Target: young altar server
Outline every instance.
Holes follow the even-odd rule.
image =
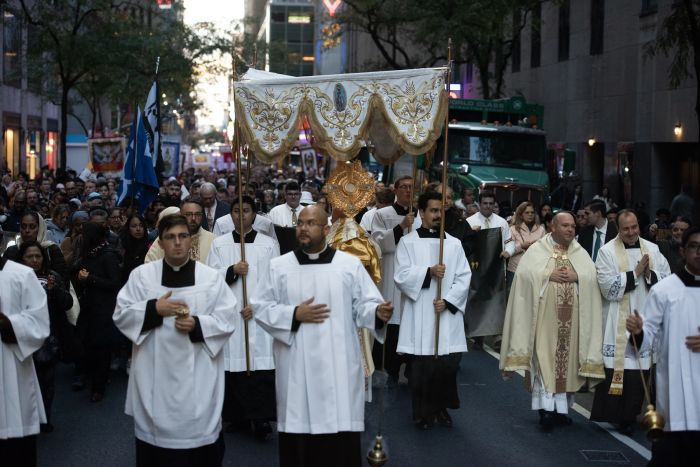
[[[126,413],[134,417],[136,441],[136,461],[138,466],[220,466],[223,458],[224,445],[221,429],[221,417],[224,394],[224,356],[222,350],[234,330],[237,306],[236,298],[217,271],[189,257],[191,238],[186,217],[179,215],[163,217],[159,225],[159,239],[164,251],[164,258],[138,267],[131,274],[128,281],[119,293],[113,319],[123,334],[133,342],[132,363],[127,392]]]
[[[630,210],[619,211],[617,220],[618,236],[601,247],[595,261],[599,286],[603,297],[603,315],[606,319],[602,351],[605,368],[605,381],[597,386],[590,419],[594,421],[616,423],[623,434],[631,434],[636,419],[643,407],[644,391],[640,374],[640,366],[648,378],[652,362],[652,351],[651,347],[637,358],[634,352],[627,351],[628,334],[625,329],[626,318],[635,310],[642,310],[652,286],[670,274],[670,265],[654,243],[642,239],[636,213]]]
[[[40,423],[46,423],[46,417],[32,357],[33,353],[40,348],[49,334],[49,319],[46,294],[31,268],[0,257],[0,391],[3,395],[0,405],[0,463],[4,465],[21,466],[36,466],[36,436],[40,430]]]
[[[401,238],[395,254],[394,279],[402,293],[401,304],[402,314],[397,351],[409,355],[409,383],[412,392],[413,418],[421,429],[430,429],[436,421],[445,426],[452,426],[452,420],[446,409],[459,409],[459,401],[456,377],[462,352],[467,352],[467,347],[463,321],[469,290],[471,272],[460,241],[449,235],[445,235],[443,264],[439,264],[439,236],[442,195],[435,192],[426,192],[418,198],[418,207],[422,221],[421,227]],[[436,317],[439,321],[438,358],[435,358],[435,335]],[[436,300],[437,282],[442,280],[441,299]]]
[[[636,336],[636,343],[642,353],[655,346],[657,352],[656,375],[656,409],[666,420],[663,437],[652,446],[652,459],[648,465],[652,467],[678,467],[698,464],[698,446],[700,442],[700,228],[696,226],[685,231],[682,240],[681,253],[687,262],[684,269],[660,281],[652,288],[641,313],[635,313],[626,319],[626,330]],[[631,348],[634,342],[629,342]]]
[[[296,233],[300,248],[270,261],[270,277],[256,293],[252,301],[255,320],[274,337],[273,348],[276,372],[277,413],[281,467],[349,466],[358,467],[362,464],[360,440],[364,427],[364,378],[358,334],[358,328],[370,328],[377,338],[382,339],[385,326],[393,311],[391,303],[385,302],[358,258],[327,246],[326,239],[329,229],[326,213],[318,206],[308,206],[300,212],[296,226]]]
[[[230,431],[252,425],[255,436],[263,440],[273,431],[269,423],[276,416],[274,382],[274,364],[272,352],[272,337],[256,325],[250,305],[244,306],[242,281],[245,276],[248,298],[269,279],[269,265],[271,260],[279,255],[279,248],[273,239],[256,231],[253,227],[255,202],[250,196],[244,195],[241,202],[236,198],[232,204],[232,218],[236,230],[215,238],[208,257],[208,265],[220,272],[235,295],[238,303],[236,319],[236,332],[231,336],[224,349],[226,377],[226,394],[224,399],[223,420],[230,423]],[[248,337],[250,372],[247,371],[244,320],[248,323]],[[241,232],[245,232],[245,262],[241,258]],[[241,213],[243,225],[239,224]]]

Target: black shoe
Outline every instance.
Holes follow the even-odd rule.
[[[434,425],[434,420],[431,419],[431,420],[424,418],[417,420],[416,425],[417,427],[422,430],[427,431],[432,429]]]
[[[266,441],[270,439],[273,431],[270,423],[266,421],[262,422],[258,421],[253,421],[253,431],[255,438],[261,441]]]
[[[573,422],[572,418],[565,414],[555,413],[554,416],[554,421],[556,425],[563,426],[568,426],[572,425]]]
[[[228,423],[224,431],[227,433],[234,433],[239,431],[246,430],[250,429],[250,423],[245,420],[238,420]]]
[[[541,427],[544,432],[548,433],[552,431],[555,424],[554,412],[551,412],[540,409],[539,412],[540,418],[539,423]]]
[[[77,376],[73,382],[71,386],[71,389],[76,392],[79,391],[83,390],[85,386],[85,381],[84,377],[80,376]]]
[[[437,413],[436,418],[438,423],[443,426],[448,427],[452,427],[453,425],[453,421],[451,417],[447,411],[447,409],[442,409]]]
[[[44,423],[40,424],[40,429],[41,433],[50,433],[54,431],[54,427],[51,423],[47,423],[43,424]]]

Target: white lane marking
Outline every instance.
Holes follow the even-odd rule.
[[[631,438],[618,432],[613,426],[608,423],[600,422],[591,422],[594,423],[603,429],[616,439],[634,451],[647,460],[651,460],[651,451]],[[590,412],[576,402],[571,408],[587,419],[590,419]],[[500,355],[487,345],[483,344],[483,350],[496,359],[500,361]],[[520,376],[524,377],[524,371],[518,369],[517,372]]]

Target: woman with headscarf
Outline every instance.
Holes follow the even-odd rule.
[[[64,256],[65,260],[68,264],[72,264],[74,256],[76,259],[80,257],[79,251],[80,239],[82,231],[82,226],[89,220],[89,215],[86,211],[78,210],[71,215],[70,229],[64,239],[61,243],[60,248]]]
[[[95,222],[88,222],[83,226],[80,258],[73,268],[74,282],[77,285],[81,309],[77,324],[77,331],[83,345],[84,354],[79,369],[79,374],[91,377],[91,402],[98,402],[102,400],[105,392],[110,364],[110,350],[118,341],[119,334],[112,320],[112,316],[116,303],[116,297],[122,284],[119,253],[110,247],[108,240],[108,228]],[[79,380],[74,383],[74,390],[83,389]]]
[[[53,431],[53,426],[51,422],[51,410],[54,394],[56,365],[61,355],[65,357],[72,339],[71,327],[65,313],[73,306],[73,299],[67,290],[59,274],[49,268],[49,263],[46,250],[36,240],[23,241],[19,248],[18,255],[21,263],[33,269],[47,296],[50,325],[50,334],[40,349],[35,352],[33,357],[47,419],[47,423],[41,424],[40,431],[45,433]]]
[[[68,277],[66,261],[62,252],[58,245],[47,239],[47,226],[42,216],[36,212],[32,211],[28,211],[23,213],[20,219],[20,234],[15,245],[8,247],[4,252],[3,257],[16,262],[21,263],[21,258],[19,255],[19,249],[22,243],[28,241],[37,241],[46,251],[49,269],[59,274],[65,284]]]

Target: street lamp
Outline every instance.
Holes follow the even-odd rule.
[[[596,141],[597,140],[593,137],[591,137],[588,139],[588,143],[589,147],[591,147],[595,145]]]
[[[682,128],[680,121],[678,122],[677,122],[674,128],[674,134],[676,137],[680,137],[681,136],[683,131]]]

